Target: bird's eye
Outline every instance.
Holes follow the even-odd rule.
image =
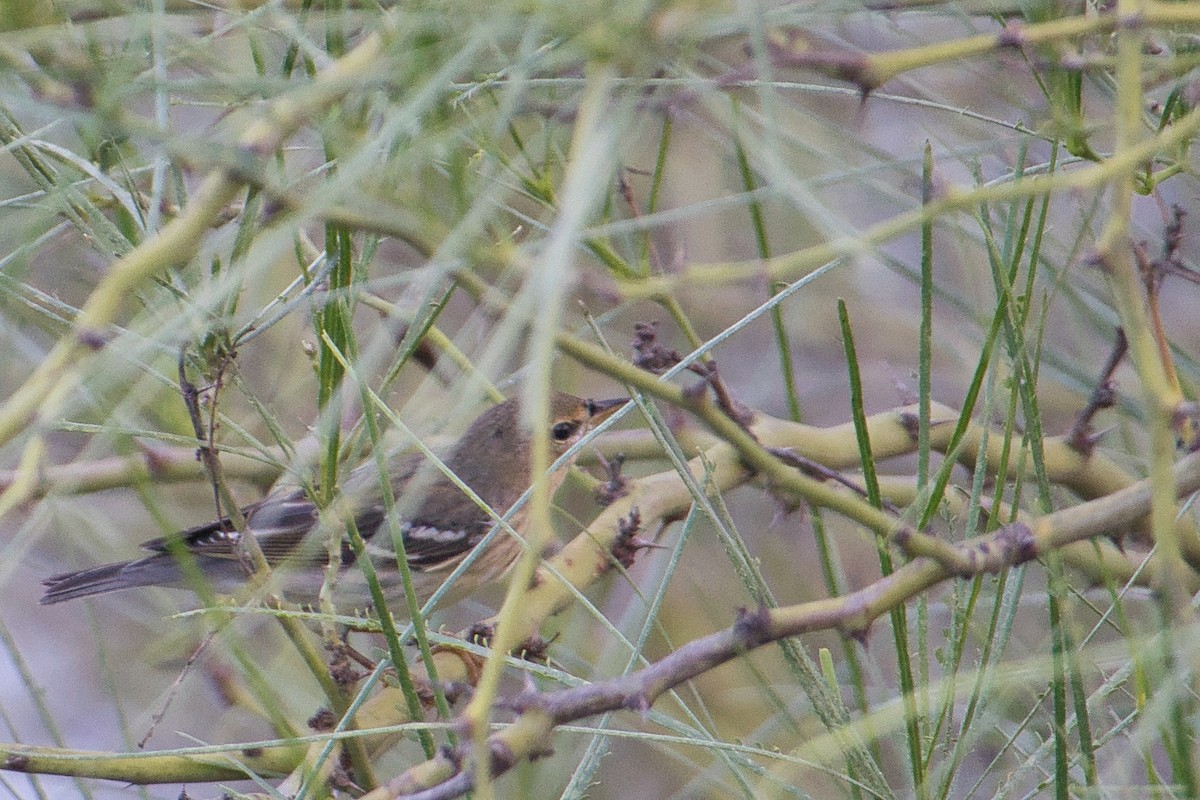
[[[579,423],[574,421],[562,421],[554,425],[551,432],[555,441],[561,442],[565,441],[571,437],[579,427]]]

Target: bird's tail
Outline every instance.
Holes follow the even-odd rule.
[[[148,585],[157,582],[157,577],[147,570],[131,569],[142,562],[135,562],[114,563],[79,571],[58,574],[44,579],[45,593],[41,600],[44,605],[54,604],[72,599],[106,593],[136,586]]]

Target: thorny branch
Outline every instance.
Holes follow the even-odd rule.
[[[1112,351],[1102,370],[1100,378],[1086,406],[1078,413],[1066,438],[1067,444],[1086,457],[1092,453],[1103,432],[1097,433],[1092,430],[1092,422],[1095,416],[1100,410],[1110,408],[1115,405],[1117,396],[1116,382],[1113,376],[1128,350],[1128,341],[1123,329],[1118,326]]]
[[[718,408],[748,432],[753,416],[747,407],[735,399],[720,376],[715,360],[690,363],[686,369],[704,379],[698,384],[685,390],[685,396],[698,400],[710,386],[713,390]],[[633,364],[654,374],[661,375],[681,361],[682,357],[679,352],[662,344],[658,339],[657,321],[635,323],[635,336],[631,343]]]
[[[204,466],[208,473],[213,492],[215,510],[218,517],[224,516],[220,485],[222,481],[221,466],[216,447],[217,411],[217,397],[223,385],[227,361],[223,356],[216,359],[215,373],[207,387],[201,388],[190,380],[187,373],[187,346],[181,348],[178,360],[178,378],[180,389],[197,442],[196,457]],[[209,400],[210,411],[208,423],[204,421],[201,405],[206,394]],[[202,363],[206,371],[214,366],[202,351],[197,357]],[[232,352],[228,357],[233,358]]]
[[[830,628],[861,639],[873,621],[895,605],[957,575],[935,559],[921,557],[865,587],[844,596],[780,608],[741,609],[731,627],[688,643],[644,669],[610,680],[549,693],[527,690],[505,705],[521,712],[514,725],[488,737],[491,774],[500,775],[525,758],[532,758],[545,749],[545,739],[527,736],[529,726],[538,725],[547,736],[554,727],[608,711],[629,710],[645,713],[664,692],[756,648],[785,638]],[[1120,529],[1148,511],[1151,487],[1147,480],[1102,498],[1027,522],[1017,521],[988,534],[954,545],[963,562],[971,563],[975,575],[993,573],[1034,559],[1064,545]],[[425,765],[419,765],[367,796],[368,800],[446,800],[469,792],[474,785],[473,773],[463,766],[471,763],[470,745],[465,743],[442,754],[457,767],[453,775],[435,785],[421,787],[413,781]],[[1177,463],[1174,476],[1181,496],[1200,490],[1200,454],[1192,454]]]

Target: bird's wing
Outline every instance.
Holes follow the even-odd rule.
[[[248,525],[269,564],[275,566],[287,563],[291,566],[328,563],[328,551],[311,536],[319,516],[318,509],[302,489],[270,495],[242,509]],[[408,562],[413,569],[429,571],[453,565],[475,546],[490,527],[490,518],[471,504],[458,501],[458,509],[469,508],[471,513],[445,514],[438,508],[424,507],[418,510],[416,519],[401,520],[400,527]],[[176,541],[194,555],[207,558],[240,559],[246,557],[240,543],[241,536],[227,517],[145,543],[143,548],[157,552],[168,552]],[[354,513],[354,521],[372,556],[379,558],[395,558],[383,503],[362,504]],[[356,470],[348,486],[361,497],[373,489],[367,479],[378,481],[376,468],[372,465],[368,474],[364,468]],[[401,462],[392,466],[400,483],[411,476],[416,464]],[[348,541],[342,541],[342,564],[349,567],[356,559]],[[427,514],[443,518],[447,524],[441,526],[420,519]]]
[[[273,565],[296,557],[302,544],[318,518],[317,509],[303,490],[297,489],[267,497],[242,509],[249,529],[253,533],[268,562]],[[169,552],[175,542],[181,542],[189,552],[201,557],[236,559],[244,557],[245,553],[240,546],[241,535],[228,517],[185,530],[171,536],[159,538],[143,543],[143,548],[157,552]]]
[[[433,571],[456,564],[461,558],[477,544],[480,539],[479,531],[461,529],[449,530],[435,526],[416,523],[405,523],[403,527],[405,554],[411,568],[426,571]]]
[[[412,569],[429,571],[453,565],[475,546],[490,527],[490,519],[441,475],[430,475],[428,484],[421,490],[425,496],[411,512],[400,518],[399,526],[408,563]],[[362,504],[355,515],[355,524],[368,546],[367,550],[375,558],[396,558],[384,504],[376,502]],[[406,488],[412,490],[411,481],[424,460],[418,456],[406,455],[391,460],[389,467],[398,506]],[[374,465],[365,465],[354,471],[344,487],[350,497],[378,497],[378,468]],[[348,565],[353,562],[353,553],[346,552],[344,562]]]

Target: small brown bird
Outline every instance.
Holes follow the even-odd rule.
[[[477,546],[493,525],[493,518],[438,470],[419,470],[425,459],[419,454],[408,454],[388,460],[388,469],[407,560],[418,597],[423,603],[463,559]],[[216,593],[229,594],[244,584],[254,571],[239,533],[227,518],[144,543],[153,556],[49,577],[41,603],[48,604],[141,586],[190,587],[186,575],[202,574]],[[248,529],[276,574],[284,596],[296,602],[314,602],[325,578],[329,557],[325,536],[334,529],[302,490],[290,489],[272,494],[242,509]],[[508,400],[492,407],[475,420],[446,456],[445,464],[493,510],[503,515],[531,485],[531,434],[522,424],[518,400]],[[352,471],[342,486],[340,508],[347,508],[366,544],[384,593],[393,597],[404,591],[387,522],[378,467],[370,462]],[[629,401],[622,399],[594,401],[555,391],[552,396],[549,435],[553,455],[559,456]],[[501,531],[453,586],[448,602],[465,597],[479,587],[501,578],[521,553],[521,543]],[[334,596],[362,601],[370,596],[349,541],[341,542],[341,570]],[[410,482],[417,475],[426,488],[417,498],[404,496]],[[527,515],[520,509],[509,523],[521,533]],[[561,484],[566,466],[550,476],[552,493]],[[191,557],[195,570],[188,571],[180,561]]]

